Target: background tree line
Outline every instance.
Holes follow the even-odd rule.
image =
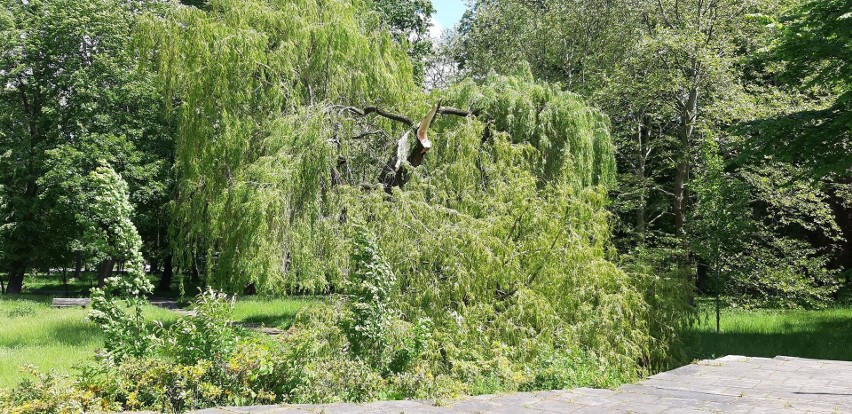
[[[618,216],[615,242],[625,261],[635,260],[690,269],[700,293],[730,293],[745,301],[786,306],[818,306],[842,295],[850,280],[852,146],[850,142],[849,63],[852,56],[852,2],[841,0],[819,1],[632,0],[600,1],[474,1],[455,33],[447,38],[445,52],[457,62],[460,76],[482,77],[491,72],[531,71],[535,77],[553,82],[587,97],[609,115],[618,150],[619,186],[613,193],[613,210]],[[718,286],[712,281],[717,272],[725,280]]]

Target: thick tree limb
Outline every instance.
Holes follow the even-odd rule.
[[[389,112],[375,106],[369,106],[362,109],[350,106],[332,106],[333,109],[349,112],[359,117],[364,117],[373,114],[407,125],[410,129],[404,133],[395,146],[394,153],[382,169],[378,179],[385,191],[390,192],[393,187],[403,187],[410,177],[404,166],[406,162],[413,167],[421,165],[426,153],[431,149],[432,144],[428,136],[428,129],[434,121],[437,115],[446,115],[466,117],[479,115],[480,111],[475,109],[469,110],[464,110],[452,107],[444,107],[439,100],[417,125],[409,118],[403,115]],[[370,135],[380,133],[380,131],[368,131],[355,136],[354,139],[360,139]],[[333,180],[338,182],[340,175],[332,171]],[[485,132],[490,135],[490,131]]]
[[[432,145],[428,137],[428,130],[440,108],[440,102],[437,102],[433,107],[421,121],[415,133],[416,141],[411,138],[412,130],[407,131],[400,139],[397,143],[395,154],[389,160],[385,165],[380,175],[379,180],[384,186],[386,191],[390,192],[393,187],[403,187],[410,177],[408,173],[404,170],[403,160],[407,161],[412,167],[416,167],[422,164],[423,159],[426,153],[431,149]]]
[[[438,113],[444,115],[453,115],[465,117],[470,116],[479,116],[481,113],[481,111],[477,109],[474,109],[467,111],[451,107],[443,107],[439,108]]]
[[[336,108],[350,112],[358,116],[363,117],[371,114],[375,114],[397,122],[402,123],[412,128],[415,126],[414,121],[404,116],[404,115],[388,112],[380,108],[373,106],[366,107],[363,110],[352,106],[336,106]]]

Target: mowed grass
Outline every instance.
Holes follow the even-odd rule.
[[[27,296],[12,298],[4,297],[0,298],[0,387],[8,387],[16,384],[21,378],[20,368],[24,365],[32,365],[42,370],[54,369],[60,372],[67,372],[76,365],[91,359],[95,355],[95,351],[103,346],[103,337],[98,327],[86,319],[89,309],[77,308],[68,308],[56,309],[49,306],[51,298],[44,296]],[[145,309],[146,318],[150,320],[156,319],[168,323],[174,321],[177,315],[164,309],[151,306]]]
[[[710,312],[703,314],[698,325],[686,331],[684,336],[687,346],[688,355],[695,359],[717,358],[726,355],[741,355],[759,357],[774,357],[780,355],[820,359],[843,360],[852,360],[852,307],[818,310],[757,310],[723,309],[721,319],[721,333],[715,333],[715,313]]]
[[[19,297],[0,296],[0,388],[14,386],[24,377],[19,368],[25,365],[32,365],[41,370],[55,370],[61,373],[71,373],[75,365],[92,361],[97,350],[103,347],[103,336],[98,327],[86,319],[89,309],[67,308],[56,309],[50,307],[51,298],[46,296],[23,295]],[[232,320],[287,329],[300,309],[318,301],[314,298],[280,299],[250,298],[237,300]],[[160,320],[167,325],[178,319],[177,313],[158,307],[150,306],[145,309],[146,320]]]
[[[231,319],[244,323],[257,324],[268,327],[284,329],[288,329],[294,321],[297,313],[304,308],[320,303],[322,298],[310,296],[303,297],[276,298],[266,297],[244,297],[239,299],[235,304]]]

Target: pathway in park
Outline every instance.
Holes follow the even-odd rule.
[[[707,360],[655,375],[640,383],[625,385],[616,390],[604,390],[584,388],[570,390],[487,395],[466,398],[438,405],[421,401],[389,401],[358,404],[296,405],[212,408],[193,412],[193,414],[398,414],[468,414],[489,413],[500,414],[601,413],[627,414],[750,413],[852,413],[852,362],[817,360],[786,357],[766,358],[753,358],[738,356],[728,356],[714,360]]]

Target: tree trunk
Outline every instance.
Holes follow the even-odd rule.
[[[674,183],[673,212],[675,219],[675,235],[681,239],[681,247],[685,249],[688,243],[685,226],[686,222],[686,182],[688,178],[690,151],[690,146],[697,116],[698,89],[694,88],[689,91],[689,95],[686,102],[682,102],[680,115],[682,126],[681,146]],[[686,262],[686,251],[684,251],[684,262]]]
[[[696,282],[696,286],[700,294],[707,294],[711,292],[710,268],[709,267],[702,258],[698,258],[697,263]]]
[[[159,260],[155,258],[153,258],[150,263],[150,272],[151,274],[155,274],[159,272]]]
[[[9,275],[9,281],[6,290],[6,294],[20,294],[22,291],[24,277],[26,270],[26,263],[22,261],[16,261],[12,263]]]
[[[163,266],[164,264],[162,275],[157,287],[157,291],[169,291],[173,277],[172,255],[168,255],[164,260]]]
[[[402,188],[410,178],[410,172],[406,170],[403,164],[404,159],[413,169],[421,165],[426,153],[431,149],[432,145],[427,135],[430,126],[440,108],[440,102],[433,106],[429,113],[422,119],[418,127],[415,131],[415,140],[411,136],[411,130],[407,131],[398,142],[394,154],[385,165],[379,177],[379,181],[383,184],[386,192],[390,193],[393,187],[397,187]]]
[[[111,259],[106,259],[101,262],[98,266],[98,287],[103,287],[107,278],[111,277],[115,263],[115,260]]]
[[[646,144],[648,141],[648,135],[649,131],[643,119],[639,122],[638,133],[638,147],[636,165],[636,176],[639,186],[639,199],[636,212],[636,232],[638,236],[638,241],[639,245],[644,245],[645,241],[646,225],[646,197],[645,193],[646,189],[646,161],[647,157]]]
[[[67,266],[63,265],[62,275],[64,288],[66,297],[69,296],[69,290],[67,274]]]
[[[190,281],[194,283],[197,283],[200,279],[200,273],[198,267],[198,257],[196,256],[193,261],[190,267]]]
[[[83,267],[82,258],[82,253],[78,251],[77,253],[76,251],[74,277],[78,280],[80,280]]]

